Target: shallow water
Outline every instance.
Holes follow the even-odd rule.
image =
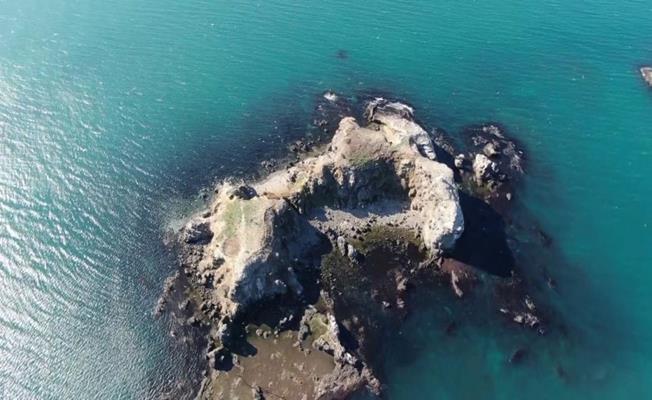
[[[468,123],[498,120],[529,148],[529,174],[519,204],[553,236],[554,247],[541,260],[560,284],[557,293],[548,293],[568,325],[569,335],[542,340],[505,327],[487,317],[469,315],[453,338],[442,338],[440,326],[450,317],[444,308],[414,317],[404,335],[420,351],[413,357],[399,357],[387,350],[391,399],[434,398],[647,398],[652,396],[652,316],[650,292],[652,256],[652,166],[652,94],[637,74],[639,64],[652,64],[652,5],[645,1],[523,1],[519,2],[381,1],[365,5],[341,1],[193,1],[0,0],[0,396],[7,399],[121,398],[156,398],[184,377],[195,361],[169,337],[167,320],[155,320],[151,315],[164,278],[175,269],[161,242],[165,229],[191,210],[200,190],[226,174],[249,170],[284,139],[301,134],[309,122],[315,96],[327,89],[352,93],[359,90],[386,90],[415,104],[419,120],[454,133]],[[531,342],[531,358],[515,369],[504,362],[517,342]],[[559,379],[555,365],[562,364],[568,378]]]

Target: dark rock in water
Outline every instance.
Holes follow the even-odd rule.
[[[277,168],[277,163],[273,160],[262,160],[260,164],[262,168],[266,171],[270,172],[276,168]]]
[[[519,364],[523,362],[527,356],[528,353],[526,349],[522,348],[517,348],[519,349],[514,350],[510,356],[508,360],[510,364]]]
[[[452,322],[448,323],[445,329],[445,333],[447,336],[451,336],[452,335],[457,331],[458,327],[457,323],[454,321],[450,321]]]
[[[211,231],[209,223],[195,220],[193,220],[185,227],[182,233],[182,238],[185,243],[196,245],[202,245],[207,244],[211,240],[213,236],[213,232]]]
[[[335,93],[331,91],[327,91],[323,94],[323,98],[330,102],[336,102],[339,98],[336,93]]]
[[[543,336],[547,333],[543,318],[531,297],[527,293],[527,289],[524,281],[515,275],[510,279],[499,283],[496,288],[496,293],[498,301],[501,305],[499,311],[511,322],[533,330]]]
[[[568,374],[564,368],[559,364],[557,364],[555,368],[555,372],[558,377],[559,378],[564,381],[566,381],[568,378]]]
[[[338,127],[341,119],[354,113],[354,109],[349,99],[344,96],[339,95],[332,91],[328,91],[316,97],[316,104],[312,119],[312,125],[327,136],[322,138],[322,142],[334,134]]]
[[[339,49],[336,53],[336,55],[335,55],[337,59],[344,60],[349,58],[349,54],[348,51],[343,49]]]
[[[442,272],[450,274],[450,284],[453,291],[457,297],[462,297],[471,290],[476,280],[476,275],[471,266],[452,258],[445,257],[441,263],[440,268]]]
[[[536,233],[544,247],[550,247],[552,244],[552,238],[546,232],[541,229],[536,229]]]
[[[501,169],[510,176],[514,173],[522,174],[524,171],[524,153],[520,145],[513,139],[506,136],[504,132],[504,128],[497,124],[488,124],[475,131],[471,137],[472,142],[476,148],[482,147],[482,152],[489,157],[498,162]]]
[[[312,143],[308,141],[305,141],[301,139],[300,139],[292,143],[289,147],[290,151],[294,153],[305,153],[311,150],[312,148]]]
[[[475,185],[481,189],[480,194],[492,204],[498,204],[504,199],[511,201],[514,183],[518,182],[524,171],[524,152],[520,144],[505,135],[504,130],[499,124],[491,123],[465,129],[463,135],[466,139],[467,145],[470,152],[470,158],[472,173],[471,179]]]
[[[640,72],[643,78],[647,84],[651,87],[652,87],[652,67],[640,67]]]
[[[257,196],[256,190],[252,187],[247,185],[241,185],[237,187],[231,192],[231,196],[244,200],[249,200]]]

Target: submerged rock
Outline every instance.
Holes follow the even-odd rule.
[[[518,348],[512,352],[508,360],[510,364],[520,364],[524,361],[527,356],[528,353],[526,349],[522,348]]]
[[[335,56],[337,59],[344,60],[348,59],[349,55],[348,51],[344,49],[339,49],[335,54]]]

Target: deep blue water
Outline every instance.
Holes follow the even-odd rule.
[[[262,1],[0,0],[0,397],[10,399],[114,399],[155,398],[175,385],[195,361],[169,337],[168,321],[153,319],[152,312],[164,278],[174,271],[174,262],[161,244],[165,231],[190,212],[201,190],[222,177],[250,168],[287,138],[301,133],[309,122],[315,96],[328,89],[350,94],[362,90],[386,90],[415,104],[418,118],[453,134],[468,124],[491,120],[502,122],[528,149],[529,174],[517,203],[555,239],[553,249],[540,260],[560,284],[557,292],[548,293],[570,334],[542,339],[506,328],[489,317],[467,317],[454,338],[443,338],[440,324],[465,306],[447,302],[409,320],[403,344],[419,350],[406,356],[387,350],[390,398],[515,399],[652,398],[652,206],[652,90],[645,86],[637,72],[639,64],[652,64],[652,3],[640,0],[538,1],[381,1],[351,4],[343,1]],[[517,342],[532,347],[532,357],[519,369],[504,363]],[[556,370],[561,364],[568,377],[560,379]],[[347,59],[335,57],[343,49]]]

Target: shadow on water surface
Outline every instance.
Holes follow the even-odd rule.
[[[493,208],[481,200],[460,191],[460,202],[465,220],[465,231],[458,241],[452,254],[454,258],[490,274],[502,277],[508,277],[515,266],[514,258],[508,244],[507,239],[504,220]]]

